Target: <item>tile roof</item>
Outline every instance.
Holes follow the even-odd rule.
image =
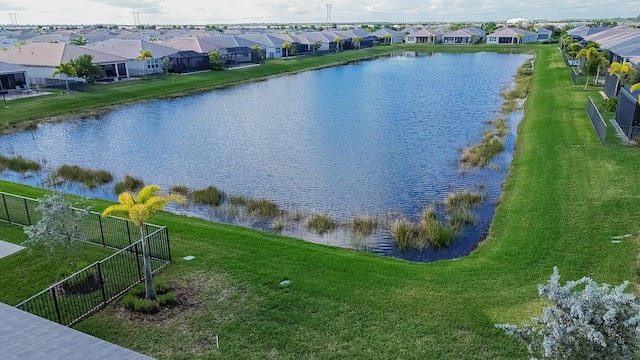
[[[91,55],[95,64],[109,63],[126,61],[125,58],[105,53],[87,48],[64,43],[33,43],[15,47],[6,51],[0,52],[0,61],[28,66],[36,66],[53,67],[77,58],[82,55],[87,54]]]
[[[136,59],[140,54],[140,50],[149,50],[154,58],[161,58],[167,56],[176,52],[176,49],[164,45],[143,40],[127,40],[114,39],[110,40],[98,42],[87,45],[87,48],[118,56],[129,59]]]

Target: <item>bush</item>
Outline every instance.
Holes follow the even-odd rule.
[[[605,111],[610,112],[616,112],[618,103],[618,98],[614,98],[616,97],[612,98],[609,98],[604,100],[602,104],[602,107]]]
[[[198,204],[204,205],[208,205],[216,207],[220,205],[220,204],[224,198],[224,194],[225,193],[213,186],[210,186],[204,189],[197,190],[191,191],[191,197],[194,202]]]
[[[266,199],[261,199],[255,200],[251,199],[247,199],[245,203],[246,210],[250,214],[260,218],[272,218],[277,216],[281,214],[282,212],[278,205],[275,203]]]
[[[157,296],[155,300],[150,300],[145,298],[145,287],[144,283],[140,283],[133,287],[123,298],[120,302],[120,305],[129,310],[136,312],[147,314],[156,314],[164,306],[172,306],[176,304],[176,297],[167,282],[162,280],[153,281]]]
[[[551,301],[551,305],[544,308],[541,318],[532,318],[533,323],[520,327],[508,324],[497,324],[496,327],[503,329],[507,334],[525,342],[530,354],[545,359],[635,359],[640,349],[640,305],[635,295],[624,292],[630,282],[613,287],[608,284],[599,285],[590,278],[584,277],[580,280],[567,282],[564,286],[559,283],[558,267],[554,267],[554,271],[547,285],[538,285],[538,294]]]
[[[127,191],[130,192],[135,192],[143,188],[144,184],[143,180],[134,177],[129,175],[125,175],[125,178],[121,181],[117,182],[114,186],[114,190],[115,194],[120,194]]]
[[[190,194],[190,189],[185,185],[175,185],[169,188],[169,193],[174,194],[178,194],[186,197],[187,196]]]

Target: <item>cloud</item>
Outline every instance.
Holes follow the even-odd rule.
[[[0,9],[11,12],[18,11],[24,11],[29,10],[29,8],[21,5],[19,5],[14,2],[10,2],[0,1]]]
[[[92,0],[92,2],[98,3],[118,8],[123,8],[128,10],[133,11],[139,12],[145,14],[166,14],[161,0]]]

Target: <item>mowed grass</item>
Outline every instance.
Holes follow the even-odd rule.
[[[557,265],[563,281],[588,276],[599,282],[619,283],[633,278],[638,245],[634,238],[611,244],[611,236],[638,232],[640,212],[640,189],[635,185],[638,178],[638,149],[624,147],[611,135],[604,147],[600,145],[585,112],[586,96],[598,94],[572,85],[568,72],[555,46],[540,47],[538,53],[530,95],[525,105],[525,115],[518,129],[517,151],[487,238],[472,254],[461,259],[422,264],[324,246],[244,228],[164,213],[157,215],[152,222],[169,226],[174,263],[161,274],[163,278],[196,288],[194,304],[170,320],[157,323],[123,319],[113,305],[76,325],[76,329],[160,359],[339,359],[528,359],[524,346],[494,327],[494,323],[521,322],[539,314],[544,303],[538,300],[536,285],[546,281]],[[43,194],[41,190],[0,181],[0,190],[33,197]],[[5,271],[12,266],[22,266],[21,274],[29,274],[31,263],[14,264],[0,258],[0,280],[11,275],[17,287],[22,279]],[[11,231],[9,225],[0,225],[0,234]],[[98,210],[108,203],[92,200]],[[2,287],[0,301],[5,301],[6,287]],[[181,260],[186,255],[196,256],[192,261]],[[290,280],[287,286],[279,285],[282,280]]]

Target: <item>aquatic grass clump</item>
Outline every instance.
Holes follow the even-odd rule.
[[[493,157],[503,151],[505,146],[495,134],[489,137],[484,137],[482,141],[479,143],[469,147],[463,150],[460,160],[465,166],[477,166],[482,167],[486,166]]]
[[[279,219],[274,220],[271,226],[272,230],[276,232],[281,232],[284,230],[285,226],[285,220],[281,218],[277,218]]]
[[[423,210],[420,217],[419,228],[420,230],[418,238],[423,239],[421,242],[423,247],[427,242],[434,247],[439,248],[448,247],[455,238],[457,234],[457,228],[442,223],[437,217],[434,209],[430,207]]]
[[[406,251],[414,246],[414,241],[416,234],[416,230],[415,225],[409,219],[403,218],[393,222],[391,226],[390,231],[392,237],[395,243],[397,248],[401,251]]]
[[[176,194],[181,195],[185,197],[189,196],[191,191],[190,188],[185,185],[174,185],[169,188],[168,192],[171,194]]]
[[[248,203],[249,199],[247,197],[241,196],[233,195],[229,197],[229,204],[233,205],[237,205],[244,206]]]
[[[474,225],[476,222],[476,217],[470,209],[466,208],[454,208],[447,211],[447,214],[449,218],[449,223],[453,228],[458,228],[469,225]]]
[[[283,212],[278,205],[274,202],[270,201],[266,199],[256,199],[258,200],[251,199],[247,199],[245,203],[245,207],[247,212],[252,215],[261,218],[271,218],[275,217],[279,215]]]
[[[480,204],[484,198],[484,194],[479,192],[475,192],[468,190],[463,190],[465,191],[453,192],[448,193],[444,203],[447,210],[455,208],[468,208]]]
[[[40,171],[41,167],[40,163],[30,159],[24,158],[22,156],[10,157],[5,157],[0,155],[0,171],[7,169],[12,171],[21,173],[31,171]]]
[[[508,135],[509,129],[505,118],[499,118],[495,120],[490,123],[495,127],[495,135],[501,138],[506,137],[504,136]]]
[[[117,182],[114,186],[114,190],[115,194],[120,194],[124,192],[136,192],[144,187],[144,183],[143,180],[134,177],[129,175],[125,175],[125,178],[121,181]]]
[[[349,221],[348,226],[352,233],[359,236],[366,237],[371,235],[375,232],[378,227],[379,223],[377,218],[373,217],[363,216],[355,216]]]
[[[210,186],[204,189],[194,190],[191,192],[190,197],[193,202],[197,204],[204,205],[208,205],[218,207],[221,203],[224,198],[224,192],[220,190],[213,186]]]
[[[501,107],[501,112],[504,114],[508,114],[517,110],[520,108],[517,99],[508,99],[503,102],[503,103]]]
[[[320,235],[324,235],[337,229],[338,223],[325,214],[313,213],[307,220],[306,224],[306,228],[315,232]]]
[[[92,188],[109,183],[113,180],[113,175],[109,172],[105,170],[95,170],[87,168],[82,168],[76,165],[62,165],[50,176],[54,183],[62,181],[68,181],[81,183],[88,188]]]

